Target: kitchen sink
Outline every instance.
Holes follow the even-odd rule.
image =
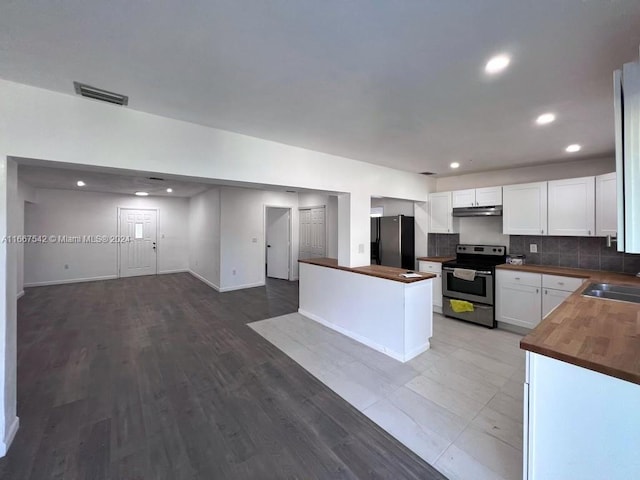
[[[591,297],[635,303],[640,303],[640,288],[638,287],[615,285],[599,283],[592,283],[583,291],[582,295]]]

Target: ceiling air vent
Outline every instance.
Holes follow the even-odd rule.
[[[81,96],[118,105],[125,106],[128,104],[128,96],[123,95],[101,89],[77,82],[74,83],[75,92]]]
[[[165,181],[165,179],[164,178],[156,177],[150,176],[152,177],[148,177],[149,180],[158,181]]]
[[[420,174],[428,176],[433,175],[434,175],[434,172],[421,172]]]

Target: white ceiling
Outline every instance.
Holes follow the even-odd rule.
[[[268,0],[217,1],[207,0],[149,2],[65,0],[24,0],[3,3],[0,18],[0,78],[72,94],[74,80],[129,95],[131,108],[330,153],[417,172],[449,173],[448,163],[460,161],[460,173],[555,160],[576,159],[563,151],[570,142],[584,145],[579,157],[613,152],[612,71],[637,58],[640,41],[640,1],[636,0],[440,0],[371,2],[367,0]],[[512,66],[499,77],[488,79],[482,71],[487,58],[502,51],[513,55]],[[544,128],[533,126],[536,115],[548,111],[556,112],[559,120]]]
[[[134,195],[136,191],[146,191],[151,196],[191,197],[212,187],[206,184],[193,182],[178,181],[170,179],[158,180],[150,180],[151,176],[162,178],[162,176],[141,174],[137,176],[108,173],[64,168],[66,169],[26,165],[19,165],[18,170],[19,179],[32,187],[39,188],[73,190]],[[75,185],[78,180],[84,181],[86,185],[82,188]],[[167,188],[173,188],[173,193],[165,192]]]

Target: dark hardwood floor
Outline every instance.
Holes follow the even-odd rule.
[[[21,427],[7,456],[0,460],[0,478],[8,480],[31,479],[282,479],[286,478],[319,479],[356,478],[427,479],[444,478],[246,325],[250,322],[297,311],[298,301],[297,283],[272,280],[264,287],[220,294],[186,273],[27,289],[19,303],[18,326],[18,411]]]

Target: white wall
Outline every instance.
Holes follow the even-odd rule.
[[[220,290],[220,284],[220,192],[219,188],[213,188],[191,198],[189,202],[189,267],[190,271],[215,289]]]
[[[292,214],[291,279],[298,279],[298,266],[297,262],[299,237],[298,230],[298,198],[296,193],[279,192],[239,188],[220,187],[220,196],[221,213],[220,222],[220,290],[225,291],[263,285],[265,281],[265,206],[290,207]]]
[[[25,235],[118,235],[117,207],[158,209],[158,273],[186,271],[188,267],[188,200],[184,198],[150,197],[142,198],[133,196],[66,190],[37,189],[36,193],[37,203],[26,203],[25,216]],[[117,254],[117,243],[100,244],[76,243],[56,244],[30,243],[25,245],[24,264],[24,286],[42,285],[94,279],[114,278],[118,275]]]
[[[325,222],[327,238],[326,245],[326,256],[330,258],[337,258],[338,254],[337,248],[338,238],[338,221],[337,196],[320,193],[300,193],[298,196],[299,208],[325,206]]]
[[[498,217],[463,217],[459,218],[460,243],[490,245],[503,245],[509,248],[509,235],[502,235],[502,216]]]
[[[16,243],[0,242],[0,291],[4,291],[6,295],[0,295],[0,311],[6,321],[0,321],[0,456],[4,456],[18,428],[18,421],[16,404],[17,398],[17,324],[16,320],[17,312],[17,268],[18,248]],[[0,185],[6,187],[0,196],[0,237],[18,234],[20,227],[17,172],[17,167],[16,163],[0,156]]]
[[[371,207],[383,207],[383,216],[393,216],[397,215],[414,216],[415,214],[414,202],[413,201],[388,198],[371,198]]]
[[[11,82],[0,80],[0,132],[0,151],[11,156],[163,174],[316,190],[351,193],[349,210],[355,213],[338,233],[345,236],[345,242],[340,242],[344,250],[339,257],[341,264],[348,266],[368,265],[369,261],[369,217],[359,213],[369,211],[371,194],[424,202],[435,186],[435,180],[421,175],[224,131],[92,101],[73,95],[66,95]]]
[[[36,203],[36,193],[34,188],[18,179],[18,198],[16,204],[16,224],[15,231],[17,235],[24,235],[24,220],[25,202]],[[17,292],[18,298],[24,294],[24,243],[20,243],[16,245],[17,251]]]
[[[611,157],[580,160],[571,162],[555,163],[525,167],[497,170],[486,172],[459,175],[437,178],[437,188],[439,192],[491,186],[509,185],[523,183],[593,176],[615,171],[615,159]]]

